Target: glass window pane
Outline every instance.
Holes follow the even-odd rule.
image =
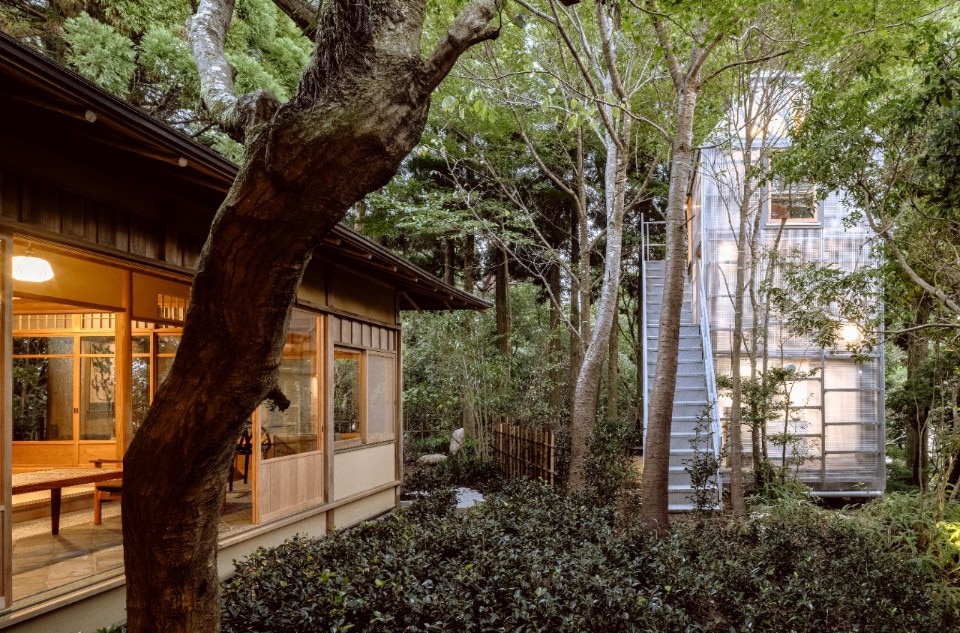
[[[157,337],[157,353],[162,354],[175,354],[178,349],[180,341],[180,335],[161,335]]]
[[[13,355],[19,355],[73,354],[73,337],[15,337],[13,340]]]
[[[73,436],[73,360],[69,358],[41,358],[37,359],[13,359],[13,439],[22,441],[53,440],[71,440]]]
[[[334,404],[334,424],[335,440],[359,438],[361,430],[360,419],[360,354],[337,351],[335,356],[334,365],[334,386],[333,390]]]
[[[135,434],[144,421],[151,402],[150,383],[150,356],[138,357],[133,359],[132,378],[132,429]]]
[[[312,314],[294,309],[283,352],[278,381],[281,390],[290,401],[289,407],[282,412],[267,405],[260,406],[261,431],[268,434],[272,447],[266,456],[279,457],[319,450],[317,404],[317,372],[316,353],[318,340],[317,331],[317,317]]]
[[[94,337],[85,336],[81,338],[81,354],[114,354],[115,348],[114,337],[110,336]]]
[[[150,351],[150,339],[149,335],[134,335],[132,338],[132,350],[134,354],[148,354]]]
[[[161,357],[157,359],[157,383],[155,389],[159,387],[169,373],[175,359],[171,357]]]
[[[269,404],[265,404],[260,407],[260,417],[262,431],[269,434],[274,447],[269,457],[278,457],[318,450],[317,429],[317,421],[314,411],[312,393],[315,382],[313,378],[312,361],[305,360],[284,360],[280,368],[279,385],[282,391],[290,401],[289,407],[283,412]]]
[[[394,434],[396,405],[395,398],[395,358],[391,356],[384,356],[373,354],[367,354],[367,436],[379,436]]]
[[[81,358],[80,421],[80,440],[111,440],[115,438],[115,381],[114,360],[113,356],[87,356]]]

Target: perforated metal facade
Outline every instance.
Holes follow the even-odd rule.
[[[757,273],[743,303],[744,346],[742,351],[741,375],[750,377],[751,331],[762,333],[766,322],[765,352],[760,345],[755,368],[791,366],[809,377],[784,384],[790,393],[788,413],[768,424],[766,452],[773,463],[786,466],[821,495],[876,495],[884,490],[884,395],[882,346],[874,349],[865,362],[856,363],[842,344],[825,350],[811,339],[796,335],[773,314],[768,317],[759,283],[769,275],[775,285],[780,281],[779,270],[767,271],[771,259],[762,253],[774,250],[806,262],[834,265],[846,273],[872,263],[869,228],[856,224],[849,226],[849,213],[840,194],[832,193],[817,202],[812,214],[801,213],[794,219],[771,218],[770,185],[755,181],[750,199],[744,204],[744,151],[712,149],[702,153],[700,185],[692,204],[697,216],[691,226],[692,251],[702,257],[708,317],[717,374],[730,375],[732,352],[740,212],[747,212],[749,236],[756,226],[761,247],[746,253],[747,267],[754,265]],[[753,429],[744,425],[742,436],[746,467],[753,462]],[[766,148],[755,144],[751,153],[753,163],[769,152],[771,140]],[[720,396],[721,417],[729,421],[730,399]],[[786,141],[774,139],[773,145],[783,147]]]

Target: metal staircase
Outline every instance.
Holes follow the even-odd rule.
[[[687,469],[699,455],[719,455],[720,430],[716,402],[715,378],[710,347],[709,332],[705,326],[702,331],[699,323],[706,324],[705,310],[700,318],[694,319],[691,284],[685,285],[681,317],[677,380],[674,402],[670,448],[669,483],[669,511],[687,511],[696,509],[690,474]],[[664,282],[665,261],[645,259],[643,263],[645,344],[644,351],[645,375],[644,429],[647,423],[647,408],[654,380],[658,349],[659,320]],[[712,492],[708,506],[719,508],[720,492],[717,486],[719,472],[707,487]]]

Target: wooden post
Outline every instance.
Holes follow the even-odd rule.
[[[13,238],[11,234],[5,231],[0,237],[0,257],[2,257],[2,274],[0,278],[0,352],[0,438],[3,442],[0,446],[0,483],[3,487],[0,493],[0,553],[0,608],[12,605],[12,429],[13,425],[12,406],[13,383],[12,372],[12,268]]]

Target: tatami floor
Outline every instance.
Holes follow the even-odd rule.
[[[104,503],[102,525],[92,525],[92,507],[62,513],[59,536],[51,535],[49,516],[13,523],[13,597],[15,603],[63,589],[76,582],[96,576],[119,572],[123,565],[122,534],[119,502]],[[251,525],[252,507],[250,486],[236,480],[233,491],[227,493],[227,502],[221,523],[221,534]]]

